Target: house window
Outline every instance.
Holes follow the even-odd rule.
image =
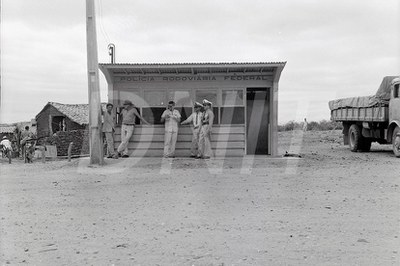
[[[148,90],[144,91],[144,99],[147,104],[148,105],[142,108],[143,112],[143,118],[151,124],[162,124],[161,121],[161,116],[164,111],[166,107],[167,99],[166,94],[166,90]]]
[[[53,116],[52,119],[51,125],[51,129],[53,134],[58,132],[59,131],[65,131],[67,130],[66,125],[65,117],[63,116]]]
[[[222,90],[222,105],[220,109],[221,115],[221,124],[245,124],[245,119],[244,115],[245,111],[244,104],[244,93],[242,89],[230,89],[226,90]]]
[[[243,90],[223,90],[222,93],[222,102],[224,106],[243,106]]]

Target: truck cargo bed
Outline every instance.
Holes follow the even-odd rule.
[[[335,121],[352,121],[375,122],[383,122],[388,121],[389,109],[387,105],[379,105],[381,106],[367,107],[352,107],[342,108],[336,109],[331,111],[331,119]]]

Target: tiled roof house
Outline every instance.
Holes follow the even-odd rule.
[[[48,102],[40,112],[36,115],[38,137],[50,136],[59,131],[69,131],[73,130],[86,129],[89,122],[89,108],[88,104],[65,104],[54,102]],[[102,108],[105,109],[105,103],[102,103]]]

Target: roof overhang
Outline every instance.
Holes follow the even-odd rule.
[[[181,63],[151,64],[99,64],[99,67],[106,77],[108,83],[113,83],[114,77],[121,76],[131,76],[154,75],[178,75],[182,74],[189,75],[229,74],[240,73],[271,75],[279,79],[281,72],[287,62],[267,62],[269,63],[260,62],[258,63]]]

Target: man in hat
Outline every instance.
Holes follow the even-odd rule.
[[[123,109],[121,112],[122,117],[121,136],[121,143],[118,147],[117,149],[118,155],[122,155],[123,159],[129,157],[128,152],[128,144],[131,137],[133,133],[135,124],[136,117],[137,117],[144,123],[148,125],[150,124],[139,114],[131,101],[127,100],[126,99],[123,103]]]
[[[9,163],[11,163],[11,159],[12,145],[10,141],[7,137],[8,136],[3,136],[2,141],[1,139],[0,145],[3,155],[4,155],[9,158]]]
[[[202,124],[200,132],[199,147],[199,153],[197,157],[198,158],[208,159],[212,156],[211,141],[211,133],[214,119],[214,115],[212,109],[212,103],[204,98],[203,103],[203,105],[205,110],[203,115]]]
[[[173,101],[169,101],[168,104],[167,108],[163,113],[161,117],[161,123],[165,122],[165,126],[164,149],[164,157],[167,158],[172,158],[174,157],[175,147],[177,139],[178,131],[178,123],[180,122],[181,116],[178,110],[175,109],[175,102]]]
[[[191,154],[190,157],[194,158],[198,155],[199,139],[200,132],[203,114],[201,110],[203,106],[201,103],[195,101],[194,106],[194,111],[186,120],[181,123],[181,125],[188,124],[190,123],[192,128],[192,133],[193,133],[192,137],[191,150],[190,149]]]
[[[113,104],[109,103],[107,103],[106,108],[106,112],[102,111],[103,118],[102,131],[105,137],[105,141],[107,144],[107,158],[118,158],[116,154],[115,153],[114,142],[115,122],[115,116],[113,112]]]

